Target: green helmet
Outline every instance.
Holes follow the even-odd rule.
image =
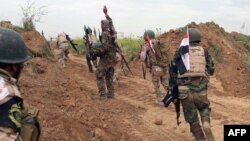
[[[201,40],[201,34],[199,30],[200,29],[194,28],[190,28],[188,29],[189,37],[189,42],[200,42]]]
[[[16,32],[12,30],[5,28],[0,28],[0,63],[13,64],[15,64],[22,63],[28,60],[29,58],[27,54],[27,48],[21,36]]]
[[[154,31],[150,30],[146,30],[144,33],[143,37],[144,37],[145,40],[146,38],[147,34],[148,35],[150,39],[155,39],[155,35]]]

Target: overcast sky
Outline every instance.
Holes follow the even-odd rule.
[[[72,37],[82,37],[84,34],[83,26],[88,25],[92,27],[100,28],[100,21],[105,18],[105,17],[102,11],[103,5],[107,5],[109,12],[109,14],[113,20],[115,27],[118,32],[124,32],[125,36],[135,35],[136,36],[141,36],[145,29],[152,29],[156,31],[156,28],[161,28],[162,32],[184,26],[188,23],[195,21],[196,23],[213,21],[223,27],[227,31],[231,32],[232,31],[244,32],[249,35],[250,30],[248,26],[250,26],[250,0],[170,0],[95,0],[36,0],[35,2],[37,7],[45,5],[47,8],[48,14],[42,18],[42,22],[35,25],[38,31],[43,30],[46,37],[55,37],[60,32],[66,32]],[[13,24],[22,25],[22,16],[21,5],[25,5],[26,0],[0,0],[1,3],[0,8],[0,20],[10,20]],[[242,31],[241,28],[244,22],[246,24],[246,28]]]

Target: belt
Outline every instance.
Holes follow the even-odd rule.
[[[199,85],[200,83],[205,81],[206,79],[206,77],[186,77],[182,78],[178,78],[177,80],[177,84],[186,85],[190,84],[194,84]]]

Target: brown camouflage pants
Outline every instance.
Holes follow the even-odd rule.
[[[167,93],[168,89],[168,70],[167,66],[166,68],[164,68],[157,66],[153,66],[152,69],[152,80],[154,87],[155,92],[157,99],[160,98],[164,97],[163,96],[161,93],[160,88],[160,83],[161,83],[165,91],[165,95]]]
[[[102,63],[99,63],[97,67],[96,74],[97,85],[99,92],[100,95],[106,95],[106,86],[108,91],[107,95],[110,96],[114,96],[114,88],[113,84],[114,70],[114,66],[106,65]]]
[[[207,91],[206,89],[199,92],[195,92],[190,90],[187,86],[179,86],[179,98],[183,107],[184,116],[186,121],[190,124],[191,131],[195,137],[197,141],[201,140],[201,141],[205,140],[205,136],[206,137],[208,141],[213,141],[214,139],[211,129],[210,124],[210,112],[211,110],[209,106],[210,106],[210,103],[207,97]],[[203,130],[202,129],[199,123],[200,123],[198,115],[198,111],[199,112],[201,119]]]
[[[58,57],[58,61],[64,68],[66,66],[67,58],[69,53],[68,46],[64,46],[59,48]]]

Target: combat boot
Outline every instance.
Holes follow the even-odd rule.
[[[206,121],[203,123],[203,128],[207,141],[214,141],[214,137],[210,126],[210,123]]]
[[[104,94],[106,93],[99,93],[101,94],[95,97],[94,98],[94,99],[103,100],[107,99],[106,95]]]
[[[191,123],[190,122],[191,131],[194,136],[196,140],[197,141],[205,141],[205,136],[200,125],[198,121],[197,122]]]
[[[164,106],[163,102],[162,101],[163,99],[161,95],[160,94],[156,94],[156,99],[155,104],[160,106]]]
[[[114,93],[108,93],[107,98],[110,99],[114,99]]]

